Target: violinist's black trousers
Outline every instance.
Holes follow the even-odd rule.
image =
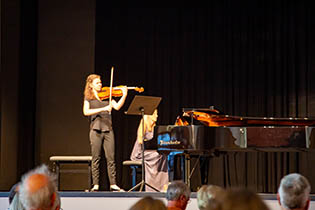
[[[100,168],[99,169],[100,164],[102,147],[104,150],[107,163],[107,168],[110,185],[112,185],[116,184],[116,168],[114,156],[115,150],[114,134],[113,131],[108,131],[104,132],[92,129],[91,131],[90,129],[90,140],[92,159],[92,179],[93,185],[99,184]]]

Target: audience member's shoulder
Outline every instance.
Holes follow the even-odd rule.
[[[11,188],[9,192],[9,197],[8,195],[9,203],[10,205],[13,200],[19,188],[19,184],[21,183],[17,182],[19,183],[14,184]]]
[[[19,192],[17,192],[10,203],[9,210],[25,210],[25,209],[20,201],[19,194]]]

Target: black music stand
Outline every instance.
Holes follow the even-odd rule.
[[[151,115],[155,112],[154,111],[158,106],[161,100],[161,97],[145,96],[136,95],[134,98],[125,114],[132,115],[141,115],[142,117],[142,168],[142,178],[141,182],[140,182],[128,191],[129,192],[139,187],[140,186],[139,192],[141,192],[144,186],[146,185],[150,187],[156,191],[159,192],[157,189],[145,182],[145,177],[144,173],[145,169],[144,158],[144,149],[145,151],[144,142],[144,135],[145,137],[144,128],[144,115]]]

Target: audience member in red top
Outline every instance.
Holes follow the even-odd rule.
[[[168,200],[167,209],[170,210],[185,210],[188,203],[190,199],[190,194],[191,192],[189,188],[184,182],[180,181],[173,181],[172,183],[168,185],[168,188],[166,194],[166,199]]]

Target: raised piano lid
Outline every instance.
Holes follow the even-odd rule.
[[[309,118],[295,118],[291,117],[287,118],[262,117],[253,117],[235,116],[227,115],[217,110],[212,107],[208,108],[183,108],[183,114],[179,117],[183,121],[190,125],[193,124],[202,124],[206,126],[215,127],[231,127],[235,126],[236,127],[248,127],[271,126],[279,126],[279,127],[283,126],[287,127],[290,126],[295,126],[299,127],[310,126],[315,127],[315,119]]]

